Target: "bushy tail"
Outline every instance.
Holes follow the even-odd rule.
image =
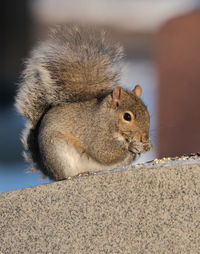
[[[66,102],[72,102],[86,100],[97,97],[101,97],[112,90],[119,77],[119,64],[123,54],[122,48],[111,40],[106,32],[84,27],[76,26],[58,26],[51,30],[50,39],[45,42],[41,43],[32,51],[31,56],[26,63],[26,67],[22,75],[22,80],[16,98],[16,106],[19,112],[32,122],[32,127],[36,126],[39,120],[44,113],[50,106],[54,106]]]

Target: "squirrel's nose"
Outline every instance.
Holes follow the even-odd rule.
[[[149,139],[149,137],[147,133],[138,133],[135,135],[135,139],[139,142],[147,142]]]

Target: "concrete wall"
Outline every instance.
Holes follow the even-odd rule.
[[[89,253],[124,253],[200,253],[200,158],[193,159],[178,159],[178,161],[166,163],[153,162],[124,170],[117,170],[110,172],[104,172],[100,174],[78,177],[72,179],[6,193],[0,194],[0,253],[67,253],[72,254]]]

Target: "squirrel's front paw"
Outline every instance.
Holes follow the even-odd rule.
[[[141,153],[142,149],[143,151],[143,146],[141,142],[135,142],[133,141],[129,143],[128,150],[133,153],[137,153],[135,154]]]
[[[150,151],[152,148],[152,144],[149,140],[148,142],[144,142],[143,144],[143,148],[145,152]]]
[[[129,143],[128,150],[134,153],[143,153],[148,151],[151,150],[152,146],[151,142],[150,141],[144,142],[133,141]]]

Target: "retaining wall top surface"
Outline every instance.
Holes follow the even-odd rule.
[[[185,253],[200,253],[200,164],[198,159],[192,163],[186,163],[179,165],[167,165],[154,168],[131,169],[101,174],[79,177],[72,179],[6,193],[0,194],[0,253],[88,253]]]

